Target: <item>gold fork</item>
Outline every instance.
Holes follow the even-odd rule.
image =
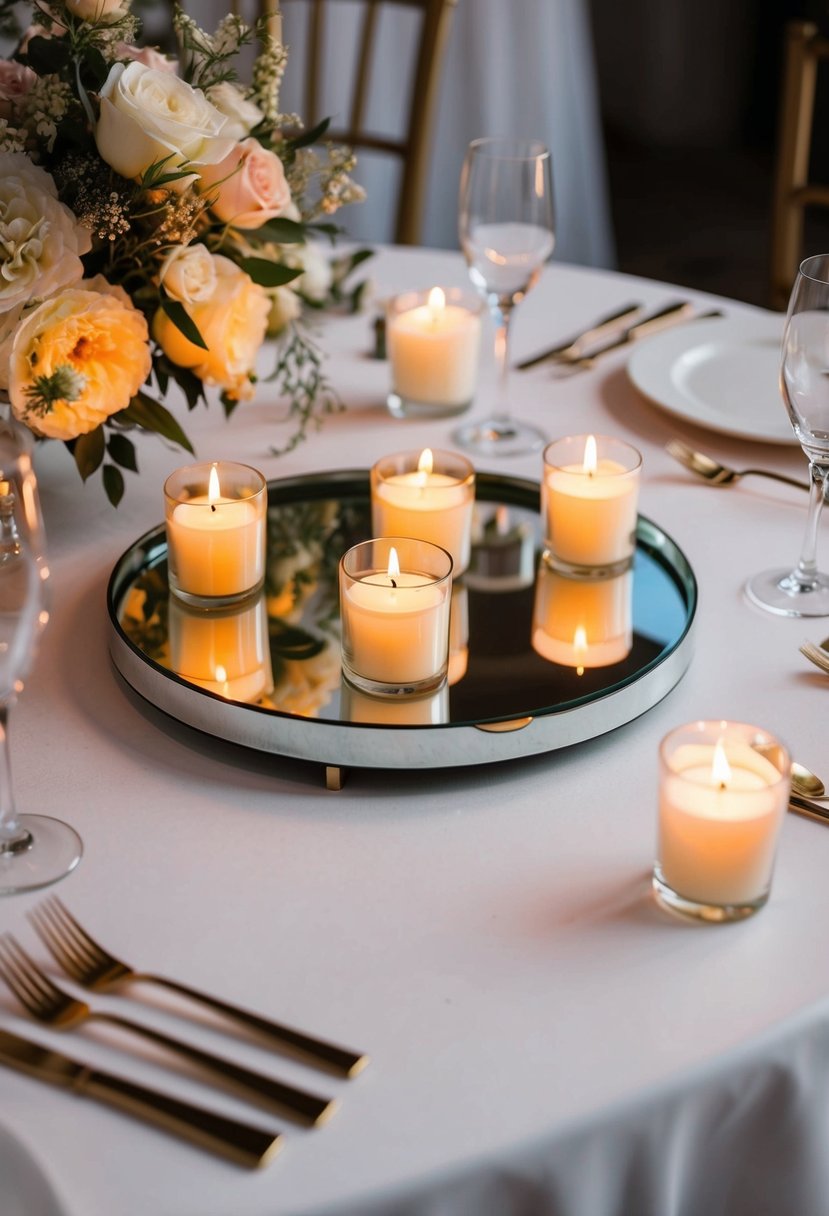
[[[800,647],[800,652],[825,673],[829,675],[829,638],[825,638],[821,644],[816,644],[806,640]]]
[[[81,926],[57,897],[52,896],[29,914],[33,925],[61,967],[78,983],[93,990],[103,990],[122,982],[137,981],[154,983],[202,1004],[241,1024],[330,1068],[349,1077],[357,1075],[368,1062],[368,1056],[315,1038],[297,1030],[272,1021],[167,978],[139,971],[105,951]]]
[[[40,968],[10,933],[0,937],[0,975],[23,1006],[34,1018],[59,1030],[73,1029],[90,1020],[102,1021],[140,1035],[197,1064],[221,1079],[266,1099],[308,1123],[319,1125],[333,1114],[336,1103],[248,1069],[143,1025],[115,1015],[96,1010],[58,987]]]

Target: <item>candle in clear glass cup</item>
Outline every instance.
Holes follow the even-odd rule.
[[[374,464],[371,473],[372,530],[376,537],[407,536],[441,546],[451,554],[456,578],[469,565],[475,489],[475,470],[467,459],[455,453],[426,448],[422,451],[402,452],[385,457]]]
[[[545,449],[542,489],[542,508],[547,549],[545,557],[552,565],[575,571],[603,568],[624,568],[634,554],[641,455],[630,445],[607,436],[577,435],[554,441]]]
[[[170,587],[173,592],[193,603],[210,602],[229,604],[251,594],[263,584],[265,567],[267,489],[261,473],[247,466],[230,462],[213,462],[179,469],[168,478],[164,486]]]
[[[406,537],[373,539],[353,547],[340,560],[340,596],[343,668],[346,678],[362,690],[379,695],[407,695],[429,692],[440,686],[447,674],[452,560],[448,552],[436,546]]]
[[[608,578],[589,580],[573,578],[549,568],[543,562],[538,569],[535,594],[531,643],[534,650],[550,662],[576,668],[580,674],[584,669],[608,666],[625,661],[632,648],[632,599],[633,575],[629,570]]]
[[[388,305],[386,324],[386,340],[392,380],[392,392],[389,397],[389,409],[396,416],[439,416],[459,413],[469,406],[475,394],[479,357],[482,302],[468,290],[435,288],[428,292],[409,293],[393,298]]]
[[[660,746],[659,830],[658,857],[654,872],[654,887],[659,900],[672,909],[704,920],[721,921],[740,919],[753,913],[766,902],[770,890],[778,834],[786,812],[790,785],[790,761],[785,748],[766,731],[741,723],[717,721],[691,723],[668,734]]]
[[[272,680],[267,615],[264,596],[260,594],[235,607],[206,612],[191,607],[171,594],[168,605],[168,631],[171,669],[185,680],[231,700],[254,703],[271,690]]]

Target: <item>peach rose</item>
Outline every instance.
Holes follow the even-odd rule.
[[[147,377],[151,364],[148,329],[143,315],[117,294],[102,294],[96,291],[71,288],[49,299],[28,314],[16,330],[10,358],[9,390],[13,414],[38,435],[63,441],[90,432],[111,415],[125,408]],[[27,391],[40,377],[49,377],[62,370],[79,390],[74,400],[57,400],[43,413],[33,409]]]
[[[114,50],[118,58],[135,61],[140,63],[147,67],[173,74],[177,73],[178,63],[177,59],[169,57],[154,47],[138,47],[121,41]]]
[[[16,61],[2,59],[0,63],[0,118],[10,121],[14,118],[20,102],[27,94],[37,79],[36,75],[31,69]]]
[[[231,260],[221,255],[211,255],[216,273],[216,286],[209,300],[188,305],[187,310],[209,349],[202,349],[189,341],[161,309],[153,319],[153,336],[170,359],[180,366],[192,369],[205,383],[218,386],[237,399],[248,399],[253,393],[250,377],[258,350],[264,340],[270,304],[268,294]]]
[[[66,8],[72,15],[84,21],[96,24],[106,23],[106,19],[110,18],[114,19],[121,16],[126,6],[125,0],[64,0]]]
[[[280,159],[271,151],[262,147],[255,138],[247,138],[237,145],[227,157],[219,163],[205,167],[201,172],[200,190],[214,197],[210,207],[217,218],[239,229],[256,229],[267,221],[280,215],[291,203],[290,191]]]

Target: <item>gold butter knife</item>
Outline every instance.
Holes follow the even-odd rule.
[[[825,822],[829,822],[829,807],[823,806],[811,799],[792,793],[789,798],[788,809],[803,816],[816,819]]]
[[[259,1167],[269,1163],[282,1146],[282,1136],[235,1120],[125,1079],[90,1067],[53,1049],[18,1036],[6,1030],[0,1030],[0,1062],[26,1074],[81,1095],[97,1099],[247,1167]]]
[[[641,311],[642,305],[635,303],[631,303],[603,317],[565,341],[543,351],[516,364],[517,370],[527,370],[549,359],[561,358],[567,355],[575,353],[576,348],[586,343],[598,340],[614,329],[620,327],[623,321],[628,320]]]
[[[695,314],[693,310],[693,305],[688,302],[677,302],[663,308],[631,326],[616,340],[586,353],[560,359],[558,366],[571,369],[589,369],[597,359],[657,332],[684,321],[710,319],[723,315],[718,309]]]

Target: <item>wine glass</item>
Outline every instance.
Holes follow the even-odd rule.
[[[822,506],[829,491],[829,254],[809,257],[802,263],[791,294],[783,339],[780,381],[782,395],[796,435],[810,463],[811,494],[807,524],[800,559],[796,567],[767,571],[752,578],[745,587],[750,600],[768,611],[792,617],[817,617],[829,615],[829,577],[817,570],[818,529]]]
[[[52,817],[36,814],[19,815],[16,809],[11,778],[8,738],[8,715],[34,658],[38,638],[47,621],[46,586],[48,576],[39,499],[33,466],[31,433],[10,419],[0,419],[0,895],[49,885],[75,868],[82,854],[82,841],[71,827]]]
[[[458,428],[453,438],[461,447],[480,455],[516,455],[541,448],[547,437],[533,426],[512,420],[508,401],[509,333],[513,309],[536,283],[542,267],[554,248],[552,185],[549,150],[540,142],[508,137],[477,139],[469,145],[460,180],[459,233],[471,280],[488,305],[495,324],[495,356],[498,369],[497,406],[491,417]]]

